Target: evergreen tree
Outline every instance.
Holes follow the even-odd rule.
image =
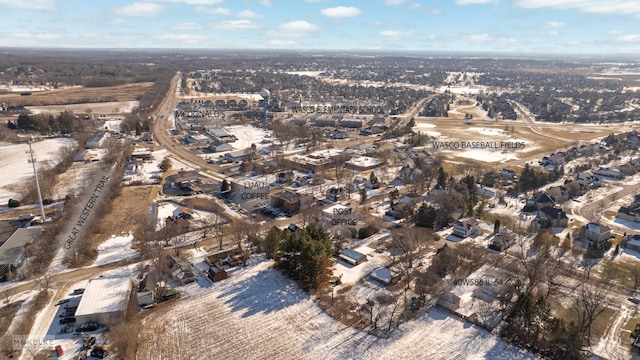
[[[440,166],[438,172],[437,183],[441,188],[445,188],[446,187],[447,179],[448,175],[447,174],[444,170],[442,166]]]

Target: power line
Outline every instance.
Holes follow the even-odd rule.
[[[36,187],[38,198],[41,215],[41,220],[44,224],[46,218],[43,203],[39,182],[36,164],[36,159],[35,150],[34,152],[31,145],[32,141],[31,136],[28,136],[26,141],[28,145],[29,149],[26,153],[29,157],[28,162],[32,164],[35,178]]]

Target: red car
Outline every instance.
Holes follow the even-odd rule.
[[[56,353],[58,357],[62,356],[64,353],[63,349],[62,349],[61,345],[57,345],[55,348]]]

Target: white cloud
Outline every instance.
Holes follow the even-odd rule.
[[[263,16],[250,10],[244,10],[237,13],[237,17],[242,18],[260,18]]]
[[[414,3],[409,6],[409,9],[416,10],[422,9],[424,7],[420,4],[418,3]]]
[[[416,35],[415,32],[411,31],[405,31],[407,32],[391,30],[388,30],[384,31],[380,31],[379,36],[388,41],[400,41],[406,38],[408,38],[412,37]]]
[[[481,4],[485,4],[495,2],[498,0],[455,0],[456,4],[461,5]]]
[[[628,34],[626,35],[622,35],[617,38],[619,42],[636,42],[640,41],[640,34]]]
[[[390,6],[400,5],[404,3],[405,3],[406,0],[385,0],[384,3],[385,5]]]
[[[164,10],[164,6],[152,3],[136,2],[132,4],[114,9],[118,15],[125,16],[148,17],[154,17],[162,14]]]
[[[161,0],[165,2],[176,3],[181,3],[189,5],[201,5],[199,6],[208,5],[215,5],[223,2],[225,0]]]
[[[566,25],[566,23],[565,22],[555,21],[546,22],[544,26],[548,28],[556,28],[565,27]]]
[[[55,4],[53,0],[28,0],[24,1],[8,0],[0,0],[0,4],[3,8],[4,6],[22,9],[37,10],[50,10],[55,8]]]
[[[248,30],[257,29],[261,27],[259,24],[254,23],[249,20],[224,20],[226,21],[219,22],[212,25],[211,27],[215,29],[231,30],[235,31],[242,30]]]
[[[297,20],[284,23],[283,23],[275,30],[268,31],[267,34],[274,37],[302,37],[310,35],[314,31],[319,27],[304,20]]]
[[[623,32],[619,30],[611,30],[606,33],[609,35],[619,35],[623,34]]]
[[[206,39],[204,36],[191,34],[164,34],[155,37],[157,40],[165,42],[179,43],[196,44],[201,42]]]
[[[169,27],[170,30],[179,31],[198,30],[202,29],[202,25],[195,23],[184,23],[175,25]]]
[[[204,13],[211,15],[220,15],[229,16],[232,14],[231,10],[222,7],[210,8],[199,6],[195,8],[197,12]]]
[[[492,37],[488,34],[471,34],[467,36],[469,40],[475,42],[487,42],[492,40]]]
[[[354,17],[359,15],[362,13],[361,10],[355,7],[351,7],[337,6],[339,7],[327,8],[320,10],[321,15],[332,18],[339,18]]]
[[[526,8],[545,8],[568,9],[576,9],[582,12],[592,13],[619,15],[624,14],[636,14],[636,16],[640,15],[640,2],[629,0],[517,0],[516,5]]]
[[[297,42],[292,40],[285,40],[279,39],[269,40],[269,44],[276,46],[292,46],[297,44]]]
[[[260,5],[267,7],[273,6],[272,5],[271,0],[261,0],[259,1]]]

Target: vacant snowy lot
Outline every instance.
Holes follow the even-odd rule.
[[[7,189],[7,186],[18,183],[22,180],[30,177],[33,178],[33,170],[32,166],[28,161],[28,156],[26,153],[28,147],[27,143],[17,144],[0,143],[0,206],[6,206],[7,201],[11,198],[20,198],[17,193]],[[68,138],[54,138],[33,143],[32,147],[35,153],[38,166],[42,165],[48,161],[55,161],[58,156],[59,149],[64,146],[73,144],[75,140]]]
[[[402,325],[390,339],[381,339],[337,322],[322,311],[308,295],[298,289],[297,285],[271,268],[271,262],[253,258],[246,267],[232,273],[230,278],[210,286],[194,283],[182,288],[186,294],[165,308],[155,308],[156,313],[145,319],[139,359],[195,359],[222,356],[226,359],[466,359],[535,359],[532,355],[507,344],[495,336],[435,308],[419,319]]]

